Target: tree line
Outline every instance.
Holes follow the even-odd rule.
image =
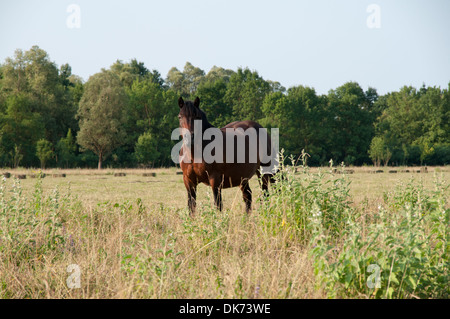
[[[177,100],[180,95],[189,100],[199,96],[202,108],[213,125],[221,127],[234,120],[256,120],[266,128],[279,127],[280,147],[297,158],[304,149],[309,155],[308,165],[326,165],[330,159],[350,165],[444,165],[450,163],[450,81],[448,88],[423,86],[418,89],[407,85],[396,91],[381,95],[371,86],[365,92],[357,82],[348,82],[326,94],[317,94],[313,87],[299,85],[287,89],[278,82],[266,80],[255,71],[245,68],[230,70],[215,66],[207,73],[187,62],[182,71],[172,67],[164,79],[157,70],[151,70],[135,59],[125,62],[118,60],[108,68],[93,75],[85,82],[72,72],[69,63],[58,66],[50,60],[48,53],[36,45],[27,51],[18,50],[0,65],[0,166],[5,167],[148,167],[171,166],[170,150],[176,142],[171,140],[171,131],[178,126],[178,111]]]

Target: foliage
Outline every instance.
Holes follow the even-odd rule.
[[[54,151],[53,151],[51,142],[48,141],[44,139],[41,139],[37,142],[36,147],[36,154],[39,159],[41,163],[41,168],[44,169],[47,162],[49,160],[54,156]]]
[[[315,274],[319,280],[318,286],[325,285],[329,297],[396,298],[448,298],[450,293],[448,285],[450,244],[449,237],[450,210],[448,206],[446,194],[450,186],[436,176],[435,191],[425,190],[421,184],[412,180],[406,185],[399,184],[395,191],[384,195],[384,203],[380,203],[377,210],[369,213],[365,205],[356,208],[350,204],[349,183],[344,174],[340,174],[336,178],[332,163],[328,172],[310,173],[305,161],[307,154],[302,153],[301,178],[295,178],[295,172],[288,167],[283,167],[284,177],[279,177],[275,187],[276,191],[266,199],[262,199],[262,217],[261,221],[274,236],[287,231],[293,239],[301,239],[309,249],[309,253],[314,261]]]
[[[0,192],[0,253],[2,259],[12,254],[16,258],[22,262],[29,262],[38,257],[64,247],[66,239],[63,234],[63,221],[60,215],[63,211],[67,209],[70,202],[70,193],[66,195],[61,196],[57,187],[49,196],[44,196],[42,187],[41,174],[38,173],[32,200],[23,200],[27,197],[22,193],[22,188],[19,180],[14,180],[10,191],[12,196],[9,196],[5,178],[1,181]]]
[[[58,160],[62,163],[65,168],[69,168],[71,165],[75,160],[75,153],[77,149],[74,137],[73,137],[71,129],[69,129],[65,138],[61,138],[57,144]]]
[[[125,121],[125,116],[124,107],[127,102],[127,98],[125,90],[121,84],[119,79],[113,72],[106,71],[92,75],[86,84],[77,115],[79,119],[80,130],[77,136],[77,142],[85,149],[91,150],[99,157],[98,168],[102,168],[103,159],[107,157],[114,149],[123,144],[126,134],[123,125]]]
[[[411,180],[372,200],[380,201],[375,206],[366,202],[353,204],[349,189],[349,179],[343,166],[312,170],[306,164],[307,155],[303,151],[297,171],[290,165],[283,166],[267,197],[255,191],[255,210],[247,216],[242,207],[233,206],[220,212],[215,209],[211,192],[207,192],[207,201],[199,201],[197,216],[190,217],[187,209],[172,208],[163,203],[147,206],[138,198],[117,202],[103,201],[94,205],[81,202],[68,191],[60,192],[58,186],[52,190],[42,187],[41,171],[36,172],[38,178],[23,190],[19,180],[4,178],[0,183],[0,297],[5,298],[94,298],[120,296],[127,298],[185,298],[189,297],[222,298],[401,298],[449,298],[449,256],[450,251],[449,232],[448,184],[436,175],[433,189],[426,189],[420,181]],[[67,266],[76,263],[81,269],[81,289],[71,289],[66,286]],[[87,184],[81,194],[92,191]],[[104,191],[100,190],[96,196],[104,198]],[[172,190],[165,198],[174,197]],[[109,195],[110,200],[119,193]],[[173,190],[174,183],[167,188]]]
[[[382,161],[386,167],[387,166],[392,155],[392,154],[386,145],[386,144],[383,137],[375,136],[372,140],[369,150],[369,156],[375,165],[375,166],[379,166]]]
[[[145,133],[139,137],[135,149],[135,153],[138,163],[142,164],[145,166],[150,166],[158,159],[160,155],[157,149],[158,147],[157,142],[150,133]]]
[[[361,210],[345,209],[342,217],[345,223],[341,225],[338,233],[330,232],[319,206],[312,210],[310,219],[311,233],[311,255],[315,260],[315,273],[326,285],[330,297],[355,296],[369,298],[449,298],[448,271],[450,246],[448,230],[450,210],[446,206],[445,190],[449,187],[437,179],[435,192],[428,192],[412,183],[399,187],[395,193],[385,195],[385,203],[380,205],[377,212],[368,216]],[[338,207],[343,203],[337,199],[331,203]]]
[[[135,167],[140,164],[135,153],[135,147],[139,137],[148,132],[157,143],[159,156],[152,163],[156,166],[172,166],[170,151],[173,144],[170,132],[177,127],[177,98],[181,95],[188,99],[200,96],[202,108],[213,125],[220,127],[237,120],[254,120],[269,128],[279,128],[281,147],[297,158],[303,149],[310,154],[309,165],[326,166],[330,158],[348,165],[362,165],[372,163],[388,165],[445,165],[450,163],[450,88],[404,86],[398,91],[380,95],[370,86],[365,92],[357,82],[348,82],[320,96],[313,88],[299,85],[286,89],[279,82],[265,79],[256,71],[245,68],[234,70],[214,66],[207,72],[187,61],[182,71],[173,66],[164,80],[157,70],[150,70],[143,62],[133,59],[127,62],[118,60],[109,67],[94,75],[86,83],[72,72],[71,66],[66,63],[58,67],[43,49],[33,45],[28,51],[16,50],[13,57],[6,58],[0,69],[0,165],[7,166],[37,167],[40,163],[36,151],[38,141],[43,138],[56,146],[56,158],[45,165],[66,167],[95,166],[91,151],[98,156],[97,166]],[[68,139],[69,131],[75,143]]]

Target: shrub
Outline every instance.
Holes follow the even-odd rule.
[[[279,180],[275,187],[276,191],[262,202],[262,215],[261,222],[275,235],[287,230],[293,240],[301,240],[309,250],[309,254],[313,260],[315,273],[319,287],[325,287],[329,297],[390,298],[449,298],[449,292],[449,212],[445,196],[449,186],[437,177],[435,183],[436,191],[426,191],[421,183],[412,180],[406,185],[400,185],[391,193],[385,193],[384,200],[375,210],[366,203],[359,207],[351,205],[349,193],[349,182],[344,174],[333,175],[334,169],[330,160],[330,170],[311,173],[304,160],[307,154],[302,154],[301,178],[294,178],[294,171],[289,167],[282,167],[286,178]]]
[[[437,181],[437,192],[426,192],[420,184],[418,189],[412,182],[405,187],[400,187],[392,194],[386,194],[385,201],[372,216],[367,216],[360,210],[353,210],[345,215],[346,223],[337,238],[326,230],[322,221],[316,219],[311,222],[313,226],[312,255],[315,260],[316,274],[326,283],[330,297],[356,296],[382,298],[448,298],[449,294],[448,277],[448,260],[450,245],[448,238],[449,211],[446,207],[445,186]]]
[[[32,199],[28,200],[22,193],[22,189],[19,179],[14,179],[11,190],[11,194],[7,194],[6,179],[2,179],[0,190],[0,250],[2,258],[9,258],[6,256],[13,256],[18,262],[25,261],[64,246],[65,240],[62,230],[63,222],[60,213],[66,209],[67,201],[67,197],[61,197],[57,188],[47,197],[43,197],[41,174],[38,174]]]

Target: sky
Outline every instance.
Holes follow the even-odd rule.
[[[16,49],[29,50],[34,44],[44,49],[58,66],[69,62],[73,73],[82,77],[85,81],[103,68],[109,68],[117,59],[127,62],[134,58],[144,63],[147,68],[158,70],[164,78],[172,66],[182,70],[187,60],[207,73],[214,65],[234,70],[240,67],[256,70],[266,80],[278,81],[287,88],[298,85],[313,87],[319,95],[350,81],[357,81],[364,90],[372,86],[381,94],[398,90],[406,84],[418,88],[423,85],[447,88],[450,81],[450,0],[278,0],[274,1],[230,0],[103,1],[99,0],[27,0],[1,1],[0,5],[0,64],[8,57],[13,57]]]

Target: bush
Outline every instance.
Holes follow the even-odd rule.
[[[436,191],[426,191],[422,184],[412,180],[406,185],[399,185],[395,191],[384,195],[384,203],[379,205],[377,210],[371,212],[367,204],[356,208],[351,205],[349,193],[349,182],[344,174],[334,175],[332,164],[329,171],[312,174],[306,165],[301,165],[302,178],[294,178],[294,171],[288,167],[283,168],[286,176],[275,185],[276,191],[263,201],[262,222],[275,235],[288,229],[292,240],[302,240],[313,259],[315,273],[320,287],[325,286],[329,297],[390,298],[449,298],[448,274],[450,245],[449,236],[449,212],[446,194],[449,186],[439,179],[435,181]]]
[[[449,211],[446,207],[445,186],[436,180],[437,192],[428,192],[411,182],[405,187],[400,187],[392,194],[386,194],[385,201],[372,216],[365,215],[361,209],[346,209],[342,218],[347,220],[339,232],[330,233],[318,207],[313,210],[311,222],[312,227],[311,254],[315,260],[316,273],[326,284],[331,297],[355,296],[360,297],[391,298],[449,298],[448,275],[448,260],[450,245],[448,238]]]
[[[20,261],[26,261],[39,256],[48,252],[64,246],[65,239],[62,233],[62,219],[60,215],[67,207],[67,197],[61,197],[57,188],[47,197],[43,197],[42,183],[41,178],[42,174],[37,174],[37,179],[32,199],[27,199],[22,193],[21,185],[19,179],[14,179],[11,190],[11,194],[7,194],[6,179],[2,179],[0,190],[0,252],[1,260],[10,256],[14,256],[14,259]]]
[[[432,147],[434,148],[434,152],[425,158],[424,163],[424,164],[429,165],[446,165],[450,164],[450,144],[439,144]]]

